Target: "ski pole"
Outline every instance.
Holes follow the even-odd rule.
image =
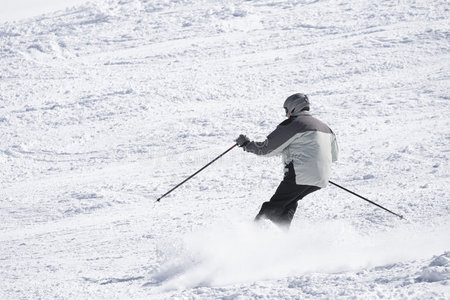
[[[218,156],[206,165],[187,178],[183,181],[174,187],[156,200],[156,202],[158,202],[163,198],[169,194],[183,184],[192,178],[203,170],[221,157],[234,148],[238,144],[234,144],[234,145],[224,152]]]
[[[360,198],[380,208],[381,208],[398,217],[401,219],[405,219],[404,218],[403,216],[393,212],[390,210],[368,199],[360,195],[345,188],[331,181],[328,182],[338,187]]]

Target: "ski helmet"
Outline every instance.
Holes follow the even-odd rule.
[[[295,116],[299,114],[302,110],[309,110],[310,106],[310,103],[307,94],[297,93],[290,96],[285,100],[284,105],[285,110],[287,115],[289,113],[290,116]]]

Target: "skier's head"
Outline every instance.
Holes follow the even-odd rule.
[[[308,110],[309,112],[310,107],[310,103],[307,95],[301,93],[297,93],[290,96],[285,100],[284,104],[284,108],[287,116],[297,116],[301,111]]]

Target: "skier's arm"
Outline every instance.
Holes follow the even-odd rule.
[[[292,141],[294,137],[295,133],[291,130],[283,122],[271,133],[267,137],[267,139],[263,142],[258,142],[252,141],[248,143],[243,147],[245,151],[253,153],[259,155],[268,156],[272,156],[280,154]]]

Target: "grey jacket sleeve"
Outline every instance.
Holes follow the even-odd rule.
[[[273,156],[279,154],[288,146],[295,134],[296,133],[288,128],[290,127],[282,123],[271,133],[267,137],[267,139],[263,142],[256,142],[252,141],[247,144],[244,148],[245,151],[253,153],[258,155],[269,156]]]

